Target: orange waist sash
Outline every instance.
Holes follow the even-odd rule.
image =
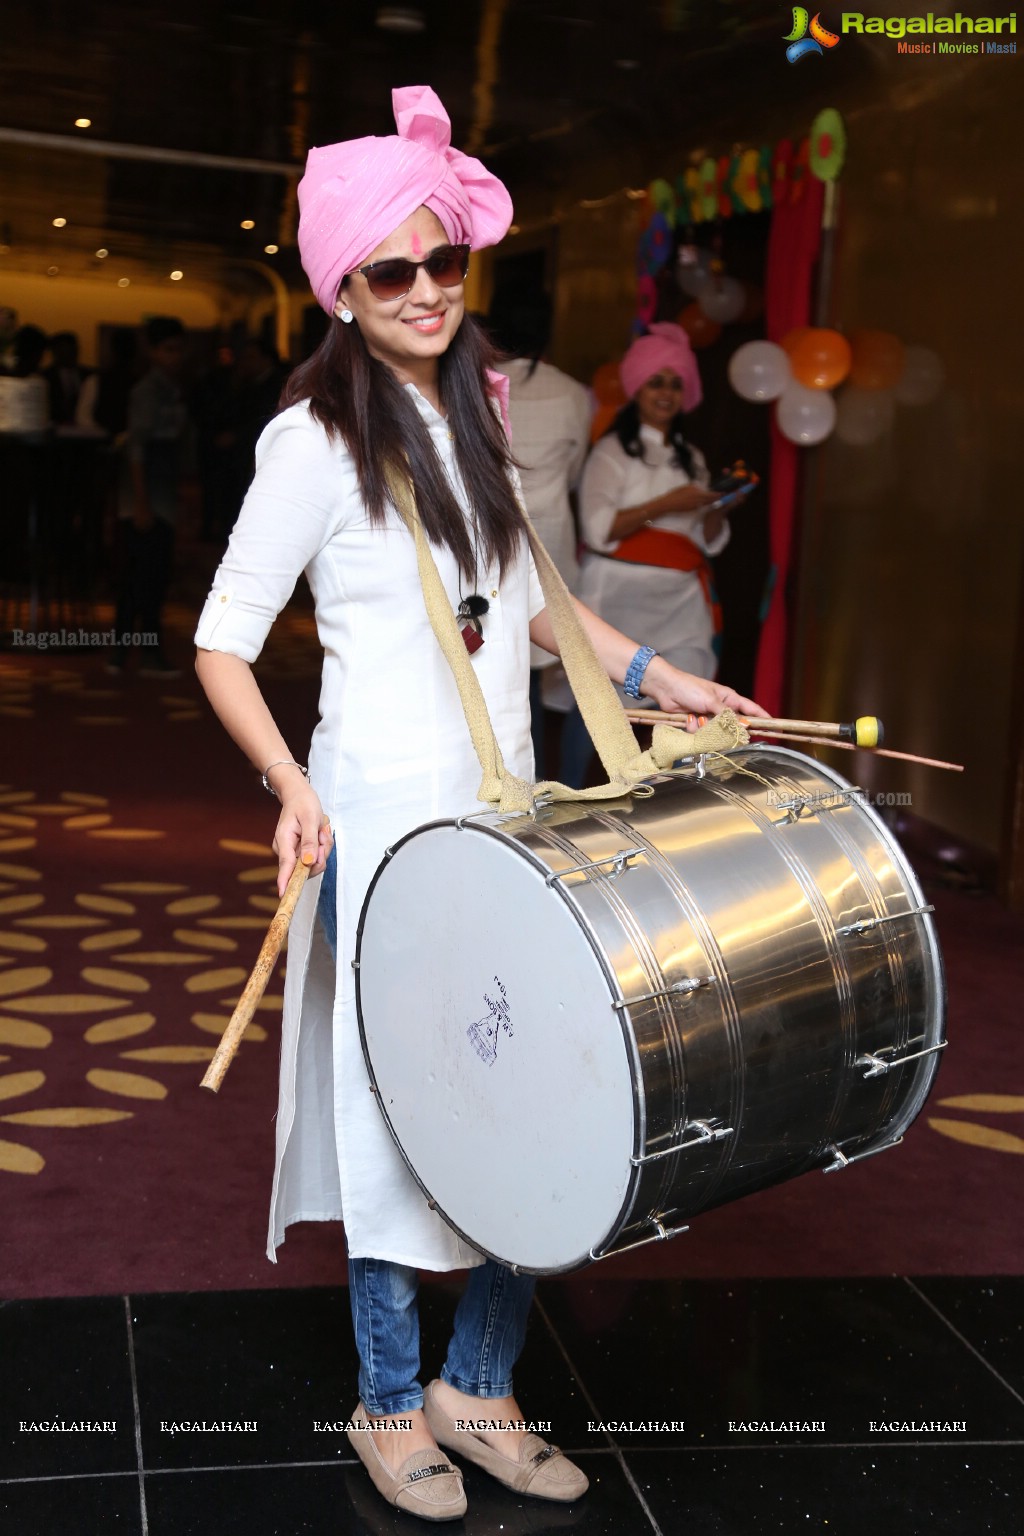
[[[685,535],[652,528],[642,528],[621,540],[617,549],[609,554],[608,558],[644,565],[676,570],[682,573],[695,573],[700,582],[711,616],[714,635],[722,631],[722,613],[715,589],[712,570],[704,551]]]

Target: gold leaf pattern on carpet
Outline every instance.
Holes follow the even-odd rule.
[[[122,825],[108,797],[69,789],[46,803],[10,787],[0,790],[0,853],[30,852],[41,864],[0,863],[0,1009],[0,1044],[8,1051],[0,1077],[0,1121],[39,1135],[101,1129],[132,1118],[176,1091],[194,1092],[197,1080],[193,1069],[209,1062],[248,974],[244,961],[254,961],[265,919],[234,909],[234,901],[175,880],[119,878],[88,887],[64,884],[58,911],[48,904],[59,882],[43,893],[25,888],[43,880],[43,870],[63,858],[53,837],[127,844],[164,838],[163,829]],[[41,1052],[64,1051],[76,1042],[94,1055],[80,1082],[92,1091],[132,1101],[129,1109],[77,1103],[73,1085],[38,1067]],[[273,885],[277,873],[264,844],[229,836],[219,841],[224,854],[240,861],[238,902],[246,886]],[[57,1165],[48,1150],[0,1137],[0,1173],[37,1174]],[[268,1029],[254,1021],[246,1032],[245,1046],[257,1048],[268,1039]],[[191,1012],[190,993],[193,1007],[206,994],[214,994],[225,1013]],[[69,989],[69,944],[85,961]],[[259,1004],[266,1013],[281,1013],[281,995],[270,995]],[[201,1038],[192,1043],[179,1037],[182,1015]],[[147,1012],[129,1011],[142,993],[154,995]],[[164,1016],[179,1038],[159,1039]],[[49,817],[47,839],[29,836]],[[16,1101],[31,1092],[38,1105],[25,1109]],[[26,964],[27,959],[45,954],[52,964]],[[276,911],[276,896],[256,899]]]
[[[144,1075],[96,1068],[86,1072],[86,1080],[94,1087],[103,1091],[126,1097],[144,1099],[164,1099],[167,1095],[168,1089],[162,1082]]]

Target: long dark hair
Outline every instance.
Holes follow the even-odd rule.
[[[289,375],[281,399],[282,408],[308,399],[311,413],[330,435],[342,438],[351,453],[371,524],[383,525],[390,499],[386,476],[387,466],[407,464],[415,489],[418,512],[429,541],[451,551],[464,575],[474,578],[478,555],[429,433],[414,403],[389,366],[371,355],[356,324],[346,325],[332,316],[326,336],[312,356]],[[484,371],[496,355],[478,325],[467,314],[439,362],[439,392],[454,442],[456,462],[473,511],[480,556],[486,564],[495,560],[502,575],[516,560],[524,524],[508,474],[515,461],[490,397]]]
[[[643,445],[640,436],[640,420],[638,407],[635,400],[630,400],[617,414],[605,435],[616,434],[627,456],[644,460]],[[692,448],[683,433],[684,416],[681,412],[672,417],[665,440],[674,448],[675,461],[691,479],[695,477],[695,464]]]

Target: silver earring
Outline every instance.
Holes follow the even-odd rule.
[[[353,322],[354,318],[353,312],[347,308],[342,308],[340,312],[339,317],[344,324],[350,324]]]

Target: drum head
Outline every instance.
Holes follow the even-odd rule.
[[[615,1228],[636,1177],[629,1161],[638,1142],[635,1071],[626,1034],[612,1002],[617,992],[579,914],[559,882],[546,884],[549,871],[493,827],[436,823],[406,837],[380,867],[363,906],[357,952],[358,1004],[363,1047],[388,1124],[413,1174],[448,1222],[481,1252],[529,1271],[552,1272],[583,1264]]]

